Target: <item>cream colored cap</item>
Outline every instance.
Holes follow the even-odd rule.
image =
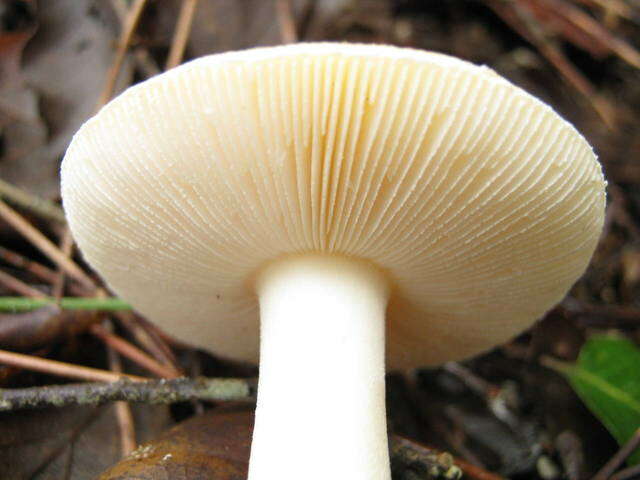
[[[258,360],[259,321],[257,300],[251,285],[255,273],[269,262],[291,253],[322,252],[366,259],[385,272],[393,288],[387,315],[387,354],[390,367],[417,366],[466,357],[505,341],[530,325],[558,301],[585,270],[601,232],[605,202],[605,184],[599,163],[584,138],[548,106],[487,69],[445,55],[386,46],[335,44],[299,44],[203,57],[128,89],[82,126],[71,143],[62,166],[62,194],[70,227],[86,259],[106,280],[110,287],[143,314],[179,338],[224,356],[251,361]]]

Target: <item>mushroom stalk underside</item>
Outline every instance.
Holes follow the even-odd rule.
[[[260,372],[255,423],[248,478],[252,480],[300,479],[390,480],[385,403],[385,312],[389,293],[386,280],[379,271],[364,262],[334,256],[306,255],[278,261],[261,272],[256,284],[260,302],[261,330]]]

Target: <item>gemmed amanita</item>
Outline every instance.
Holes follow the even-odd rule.
[[[486,68],[439,54],[392,47],[339,44],[300,44],[203,57],[128,89],[83,126],[68,149],[62,168],[62,193],[71,229],[84,255],[114,291],[178,338],[235,359],[260,362],[259,391],[249,477],[253,480],[306,478],[389,479],[384,393],[385,349],[388,367],[411,367],[464,358],[512,338],[560,300],[587,266],[602,227],[605,198],[602,170],[585,139],[546,105]]]

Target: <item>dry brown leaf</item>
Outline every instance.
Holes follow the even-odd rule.
[[[93,478],[110,465],[119,460],[120,450],[118,425],[115,419],[114,405],[99,408],[87,407],[74,407],[58,409],[0,413],[0,479],[21,480],[56,480],[64,478],[71,480],[84,480]],[[136,434],[142,441],[146,441],[169,426],[168,408],[164,406],[134,406]]]
[[[24,84],[20,70],[23,51],[25,46],[36,30],[37,26],[33,17],[33,11],[25,8],[32,3],[25,4],[23,9],[11,8],[11,3],[2,10],[2,26],[0,30],[0,106],[2,113],[11,114],[12,111],[4,112],[5,108],[24,108],[22,98],[11,98],[9,94],[18,92],[24,88]]]
[[[141,446],[131,455],[104,473],[98,480],[244,480],[247,474],[253,423],[253,410],[246,405],[229,405],[192,418],[164,433],[156,440]],[[459,480],[462,471],[453,463],[452,455],[435,451],[393,434],[389,441],[392,458],[392,475],[395,480],[423,479],[428,480]],[[499,478],[494,476],[490,480]]]
[[[5,314],[0,314],[0,348],[21,351],[29,351],[52,343],[63,337],[71,337],[85,330],[90,324],[100,321],[99,317],[86,312],[80,312],[62,311],[57,305],[48,305],[27,313]]]
[[[37,102],[37,96],[28,85],[21,69],[21,64],[24,48],[35,32],[37,27],[33,18],[26,11],[19,11],[14,9],[3,13],[10,17],[6,22],[15,24],[8,30],[0,31],[0,136],[2,140],[2,149],[0,153],[0,165],[15,163],[32,151],[43,145],[46,140],[46,127],[40,117]],[[6,172],[0,166],[0,175],[4,176]]]
[[[113,58],[113,45],[117,27],[109,25],[108,2],[93,2],[89,0],[58,0],[54,2],[38,2],[37,20],[39,28],[24,49],[18,76],[3,84],[0,94],[0,112],[7,116],[4,131],[5,154],[0,163],[0,177],[27,190],[46,197],[56,196],[59,186],[58,169],[59,161],[75,131],[94,111],[96,102],[105,81],[106,75]],[[127,80],[131,72],[131,68],[125,68],[121,80]]]
[[[128,457],[101,475],[98,480],[169,480],[244,480],[247,474],[253,416],[246,406],[214,410],[192,418],[164,433],[156,440],[141,446]]]
[[[60,326],[61,309],[56,305],[48,305],[30,312],[18,314],[4,314],[0,315],[0,348],[15,350],[24,350],[44,345],[57,336]]]

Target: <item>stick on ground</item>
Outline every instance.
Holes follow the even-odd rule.
[[[91,333],[101,339],[108,347],[113,349],[122,355],[135,362],[135,363],[161,378],[176,378],[181,376],[180,372],[173,368],[163,365],[129,342],[109,331],[99,324],[95,324],[90,327]]]
[[[212,401],[251,400],[255,394],[255,381],[240,379],[199,378],[193,379],[184,377],[176,379],[135,382],[124,379],[109,383],[88,383],[26,388],[22,389],[0,389],[0,411],[66,406],[71,405],[93,405],[116,401],[123,401],[156,404],[166,404],[197,399]]]
[[[593,480],[605,480],[611,477],[614,473],[636,449],[640,444],[640,428],[638,428],[634,434],[629,440],[596,474],[593,478]]]
[[[96,287],[94,281],[77,265],[63,254],[55,244],[54,244],[38,230],[14,210],[0,199],[0,216],[48,257],[60,268],[64,270],[69,276],[75,279],[88,290],[93,291]]]
[[[21,354],[4,350],[0,350],[0,364],[3,364],[28,370],[37,371],[53,375],[90,381],[96,381],[113,382],[126,378],[132,381],[144,381],[148,378],[125,374],[118,374],[113,372],[77,365],[67,363],[34,356]]]
[[[61,224],[66,224],[65,216],[61,207],[54,203],[29,193],[1,179],[0,180],[0,197],[8,200],[13,204],[30,211],[38,215],[43,218],[55,221]]]

